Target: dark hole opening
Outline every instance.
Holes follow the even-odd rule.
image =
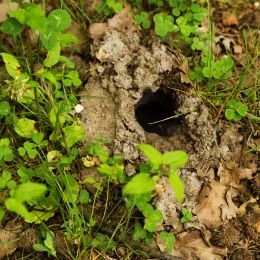
[[[144,128],[144,130],[150,133],[155,133],[161,136],[172,136],[177,126],[181,124],[181,117],[176,118],[172,118],[164,121],[161,121],[167,118],[171,117],[175,115],[178,108],[178,104],[175,91],[170,89],[160,88],[155,92],[150,91],[152,90],[146,90],[143,94],[142,98],[139,100],[135,106],[135,116],[140,125]],[[160,120],[161,122],[156,122]]]

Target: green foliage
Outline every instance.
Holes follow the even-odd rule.
[[[13,179],[12,181],[12,174],[8,171],[3,171],[1,176],[0,177],[0,190],[6,189],[7,188],[11,190],[15,188],[16,187],[16,183]]]
[[[139,167],[141,172],[132,177],[123,188],[123,194],[129,196],[126,205],[129,208],[136,206],[142,213],[145,218],[143,229],[151,233],[155,232],[164,219],[161,211],[155,210],[149,202],[152,197],[151,193],[155,188],[158,181],[161,175],[165,175],[169,177],[169,182],[175,193],[178,201],[182,202],[184,198],[184,185],[180,177],[176,172],[176,170],[183,166],[188,160],[188,155],[183,151],[173,151],[162,154],[156,149],[150,145],[146,144],[139,144],[139,149],[148,157],[148,161]],[[141,229],[139,224],[136,224],[133,236],[134,240],[144,239],[146,233]]]
[[[116,246],[116,244],[115,242],[110,240],[108,237],[103,234],[99,234],[92,240],[91,245],[92,246],[98,248],[102,250],[106,250],[110,249],[111,250],[115,250]]]
[[[239,101],[235,99],[230,99],[227,103],[227,104],[225,112],[225,117],[229,120],[239,121],[240,120],[247,115],[247,111],[248,109],[247,105],[242,103]]]
[[[8,101],[1,101],[0,104],[0,118],[8,116],[10,113],[10,106]]]
[[[116,0],[102,0],[102,3],[97,7],[96,11],[98,14],[102,14],[107,15],[105,16],[112,15],[114,13],[119,13],[123,8],[123,6],[121,2]]]
[[[30,138],[34,135],[33,134],[37,133],[37,130],[35,128],[35,120],[33,120],[26,118],[20,118],[16,123],[14,126],[14,129],[17,134],[22,137],[26,138]]]
[[[0,139],[0,163],[2,159],[3,161],[7,162],[11,162],[14,158],[13,152],[11,148],[10,147],[10,140],[7,138],[2,138],[4,139]]]
[[[149,15],[147,12],[141,12],[140,14],[135,16],[135,20],[137,24],[142,26],[142,28],[147,29],[149,29],[150,28]]]
[[[143,229],[142,225],[138,222],[137,222],[134,227],[134,231],[132,235],[132,239],[135,241],[139,241],[145,239],[146,235],[147,235],[147,231],[144,229]]]
[[[171,253],[173,250],[173,246],[176,241],[174,234],[163,231],[160,234],[160,236],[162,240],[166,246],[166,248],[167,252]]]
[[[51,211],[44,212],[42,209],[45,208],[43,203],[42,205],[40,204],[43,202],[45,193],[46,193],[47,189],[46,185],[37,183],[30,182],[26,182],[15,187],[15,188],[12,192],[10,197],[5,200],[5,206],[7,210],[14,212],[18,215],[24,218],[25,221],[29,223],[40,223],[47,220],[55,214]],[[36,208],[29,212],[26,204],[33,206],[33,204]],[[41,210],[38,209],[39,205],[41,206]]]
[[[151,178],[149,173],[141,173],[136,175],[125,185],[125,186],[123,190],[123,194],[127,195],[128,194],[134,195],[151,192],[155,187],[155,181]]]
[[[174,24],[174,18],[166,13],[159,13],[153,16],[153,20],[155,24],[155,33],[161,37],[166,37],[169,32],[176,32],[180,29]]]
[[[56,251],[54,247],[54,244],[55,236],[53,232],[49,230],[48,230],[40,232],[42,233],[42,235],[43,239],[37,243],[34,244],[33,247],[34,250],[40,252],[47,252],[49,255],[56,256]]]
[[[186,223],[190,221],[191,221],[193,216],[191,212],[184,208],[181,212],[182,212],[182,216],[181,221],[182,223]]]
[[[184,197],[184,185],[181,180],[178,174],[176,174],[176,170],[184,165],[188,160],[188,155],[183,151],[175,151],[169,152],[162,154],[150,145],[146,144],[139,144],[139,148],[148,158],[148,163],[152,165],[151,173],[163,174],[168,175],[170,184],[175,192],[176,193],[176,197],[178,201],[182,201]],[[132,178],[125,187],[127,191],[123,190],[125,194],[133,194],[130,188],[136,184],[136,191],[138,188],[139,194],[148,192],[148,189],[152,190],[156,186],[152,178],[153,177],[149,177],[149,173],[140,173],[139,176],[141,175],[144,180],[145,177],[145,181],[139,181],[139,179],[135,180],[137,175]],[[167,173],[162,169],[168,169]],[[135,189],[132,188],[133,192]]]

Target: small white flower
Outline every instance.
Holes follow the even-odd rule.
[[[76,113],[80,113],[84,110],[84,106],[80,105],[82,104],[78,104],[76,105],[75,105],[74,109]]]
[[[259,7],[260,5],[260,3],[258,1],[254,3],[254,5],[255,7]]]

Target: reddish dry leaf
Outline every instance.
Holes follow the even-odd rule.
[[[220,183],[213,181],[209,186],[205,186],[202,191],[200,195],[200,199],[198,204],[192,212],[197,215],[199,220],[201,224],[205,224],[209,228],[214,228],[222,224],[226,220],[235,217],[238,211],[238,209],[233,202],[229,198],[230,194],[227,193],[228,191],[226,186]],[[228,202],[225,200],[228,196]]]
[[[89,31],[90,31],[90,35],[93,40],[97,40],[101,39],[108,30],[108,26],[107,23],[93,23],[95,24],[91,24]]]
[[[229,26],[233,26],[238,25],[239,22],[237,16],[235,14],[231,14],[229,15],[228,15],[224,17],[223,18],[222,22],[224,26],[228,27]]]
[[[110,30],[114,30],[122,32],[132,32],[136,30],[136,28],[134,20],[131,14],[131,6],[127,5],[122,11],[110,19],[109,18],[107,23],[95,23],[90,26],[90,33],[91,37],[93,40],[97,40],[101,39],[104,35],[104,34]]]
[[[4,22],[8,17],[8,10],[10,9],[15,10],[18,6],[18,4],[16,3],[9,3],[9,1],[2,1],[4,2],[0,3],[0,23]]]
[[[134,19],[131,14],[131,5],[127,5],[121,12],[115,15],[115,16],[108,20],[108,25],[109,29],[116,30],[122,32],[132,32],[136,30],[135,23]]]

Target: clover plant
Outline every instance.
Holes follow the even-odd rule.
[[[248,109],[247,105],[235,99],[230,99],[227,103],[225,111],[225,117],[229,120],[239,121],[240,120],[247,115],[247,111]]]

